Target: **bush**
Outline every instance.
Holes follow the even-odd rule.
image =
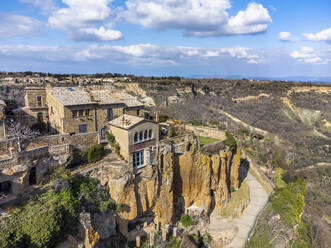
[[[121,203],[116,205],[116,210],[117,212],[121,212],[123,209],[123,204]]]
[[[106,138],[110,144],[113,144],[115,141],[115,136],[111,134],[108,132],[105,133],[106,137]]]
[[[180,219],[180,221],[184,227],[187,227],[193,225],[193,221],[191,217],[191,216],[183,214]]]
[[[193,125],[194,126],[205,126],[207,125],[203,123],[200,121],[196,120],[192,120],[187,123],[189,123]]]
[[[119,155],[120,153],[120,145],[116,142],[114,145],[114,149],[115,153]]]
[[[305,182],[301,178],[297,178],[296,181],[288,183],[288,184],[280,178],[279,173],[275,173],[276,178],[275,180],[276,184],[276,188],[274,193],[271,198],[271,205],[272,209],[282,217],[289,226],[293,226],[301,222],[301,215],[304,209],[305,204],[304,200],[305,192]]]
[[[160,114],[159,117],[159,122],[165,122],[170,118],[168,116],[164,114]]]
[[[106,132],[106,137],[108,141],[113,148],[116,154],[120,155],[120,147],[119,143],[117,143],[114,135],[113,135],[108,132]]]
[[[71,231],[77,222],[76,213],[77,202],[69,190],[59,191],[61,192],[50,191],[32,199],[23,207],[15,210],[9,218],[4,219],[0,229],[0,248],[11,247],[16,247],[21,248],[25,247],[42,248],[54,247],[55,244],[64,237],[67,233]]]
[[[74,197],[81,199],[81,204],[88,208],[92,212],[103,212],[110,208],[112,203],[110,199],[109,193],[105,190],[97,187],[98,183],[97,179],[89,177],[76,177],[72,179],[71,184]]]
[[[237,145],[236,141],[231,133],[227,132],[224,134],[226,134],[226,138],[223,142],[225,145],[229,147],[232,152],[235,152],[237,149]]]
[[[84,157],[87,156],[87,159],[88,163],[94,163],[100,160],[101,160],[104,155],[104,148],[101,144],[97,144],[92,146],[82,153],[83,158]]]
[[[174,125],[170,125],[168,131],[168,137],[172,137],[176,136],[176,130]]]

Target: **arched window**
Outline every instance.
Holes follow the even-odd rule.
[[[148,136],[148,131],[146,129],[144,132],[144,140],[147,140]]]
[[[134,142],[137,143],[138,141],[138,135],[137,131],[134,135]]]
[[[140,131],[139,136],[139,141],[142,141],[143,139],[143,131]]]
[[[149,131],[149,138],[150,140],[153,136],[153,133],[151,128]]]

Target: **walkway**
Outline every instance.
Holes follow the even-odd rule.
[[[225,246],[227,248],[240,248],[244,247],[249,234],[253,227],[257,218],[264,207],[268,201],[269,196],[257,180],[249,172],[245,180],[249,187],[250,191],[250,204],[239,218],[231,221],[228,219],[223,219],[219,216],[212,215],[210,224],[208,228],[210,232],[215,234],[219,233],[219,236],[222,236],[222,232],[230,231],[236,232],[232,242]]]

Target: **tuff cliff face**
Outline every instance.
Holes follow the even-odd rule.
[[[217,153],[211,154],[202,152],[197,141],[185,143],[185,152],[180,155],[168,149],[159,149],[157,152],[157,166],[148,166],[142,169],[135,175],[130,168],[118,167],[114,167],[102,171],[102,178],[103,183],[108,185],[111,198],[123,205],[123,210],[120,214],[122,219],[130,221],[140,217],[154,217],[154,222],[160,222],[162,226],[175,223],[179,218],[182,213],[186,212],[188,208],[193,206],[200,209],[206,218],[212,210],[222,208],[228,202],[230,195],[230,187],[238,188],[239,183],[238,172],[240,160],[240,154],[239,149],[234,155],[221,143]]]

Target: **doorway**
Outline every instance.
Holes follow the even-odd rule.
[[[34,168],[31,168],[29,175],[29,185],[35,185],[37,183],[36,176],[36,167],[32,167]]]

